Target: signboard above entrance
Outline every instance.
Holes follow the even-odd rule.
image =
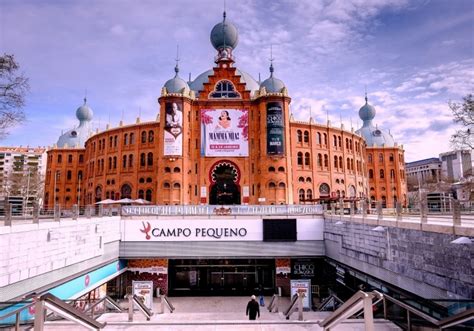
[[[201,109],[201,136],[202,146],[201,154],[210,157],[235,156],[233,157],[248,156],[248,110],[242,109]]]

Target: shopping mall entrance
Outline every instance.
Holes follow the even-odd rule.
[[[169,289],[170,295],[180,296],[181,295],[207,295],[211,296],[226,295],[234,295],[238,296],[245,295],[257,294],[260,284],[265,291],[273,291],[275,282],[275,259],[208,259],[204,260],[198,259],[180,259],[178,260],[169,260]]]
[[[239,181],[239,170],[237,166],[229,161],[223,161],[216,164],[212,169],[210,175],[211,181],[209,201],[210,205],[232,205],[241,204],[241,197]]]

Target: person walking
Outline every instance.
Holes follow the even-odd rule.
[[[263,286],[261,283],[259,286],[259,302],[260,306],[264,307],[265,306],[264,299],[264,291]]]
[[[256,317],[260,318],[260,312],[259,305],[256,300],[256,296],[254,295],[252,295],[250,300],[247,305],[246,311],[246,315],[249,316],[249,320],[256,320]]]

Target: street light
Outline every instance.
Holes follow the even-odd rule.
[[[60,170],[56,170],[55,172],[54,179],[54,196],[53,209],[55,209],[56,205],[56,201],[57,191],[56,193],[57,187],[57,179],[60,173]]]

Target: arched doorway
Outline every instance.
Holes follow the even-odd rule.
[[[241,195],[239,182],[240,180],[240,171],[236,164],[230,161],[219,161],[210,169],[210,183],[211,181],[209,203],[212,205],[230,205],[241,204]]]

